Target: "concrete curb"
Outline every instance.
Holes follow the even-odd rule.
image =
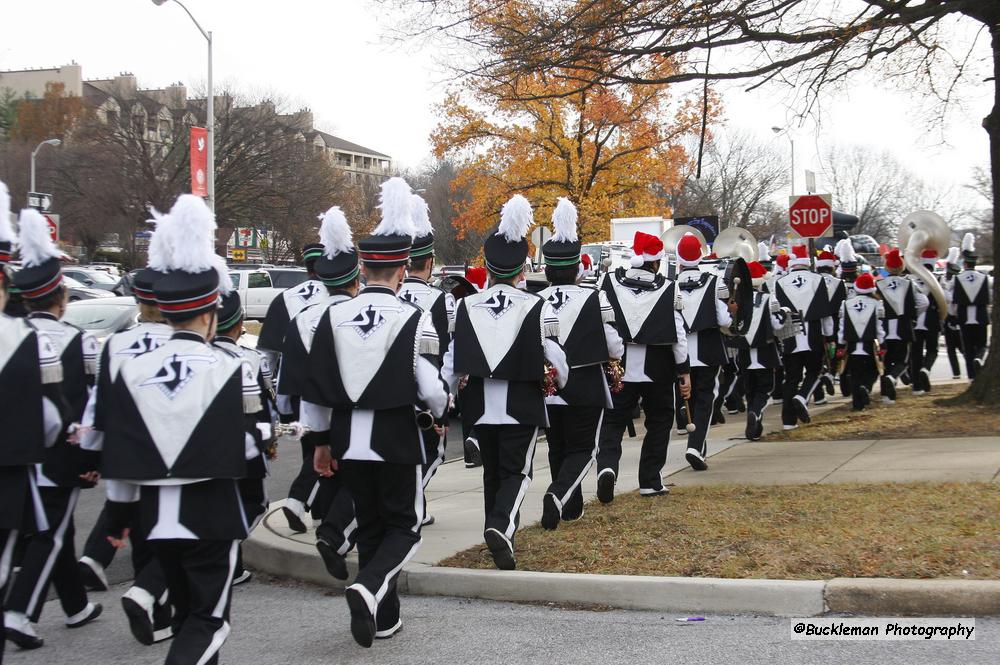
[[[1000,581],[931,579],[919,580],[874,578],[838,578],[827,581],[825,591],[825,600],[830,612],[880,616],[1000,616]]]

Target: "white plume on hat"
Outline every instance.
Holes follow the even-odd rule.
[[[533,213],[531,205],[525,197],[519,194],[515,194],[502,206],[500,223],[496,235],[505,237],[508,242],[519,242],[524,239],[528,229],[533,223]]]
[[[163,271],[164,269],[158,266],[166,265],[170,259],[169,256],[171,249],[167,241],[169,234],[164,227],[167,221],[168,217],[160,213],[150,206],[149,210],[151,217],[146,223],[153,225],[154,229],[149,239],[147,251],[147,265],[154,270]]]
[[[836,254],[842,263],[847,262],[857,263],[856,255],[851,240],[845,238],[838,242]]]
[[[46,220],[37,210],[28,208],[21,211],[19,219],[19,248],[21,259],[25,267],[32,267],[40,265],[53,258],[59,258],[62,254],[52,241]]]
[[[382,216],[379,224],[371,234],[376,236],[399,235],[413,237],[414,233],[414,227],[412,213],[411,188],[402,177],[393,177],[384,182],[381,187],[379,208]]]
[[[975,251],[975,236],[971,233],[966,233],[963,238],[962,243],[962,251],[971,252]]]
[[[319,239],[324,248],[324,255],[329,259],[333,259],[336,255],[353,251],[354,247],[352,233],[345,215],[339,206],[333,206],[320,216],[321,224],[319,232]]]
[[[768,244],[762,241],[758,242],[758,261],[761,262],[768,261],[772,260]]]
[[[429,207],[426,201],[422,197],[417,194],[411,194],[411,213],[415,237],[424,237],[433,233],[433,229],[431,223],[429,213]]]
[[[551,242],[576,242],[578,238],[577,230],[578,214],[576,206],[566,197],[559,197],[557,204],[552,215],[552,220],[554,231]]]
[[[156,252],[156,256],[150,256],[150,267],[161,272],[181,271],[193,274],[215,269],[219,276],[219,291],[224,295],[232,291],[232,285],[224,259],[214,251],[216,224],[214,215],[201,197],[190,194],[181,194],[167,215],[155,215],[158,233],[166,233],[160,240],[164,243],[163,250]]]
[[[953,246],[949,248],[946,261],[949,264],[957,264],[961,255],[961,251],[957,246]]]
[[[0,180],[0,242],[8,242],[12,243],[16,242],[16,236],[10,222],[10,197],[7,185]]]

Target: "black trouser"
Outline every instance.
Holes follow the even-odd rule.
[[[581,484],[595,460],[604,408],[592,406],[548,405],[549,427],[545,429],[548,445],[548,457],[552,481],[546,492],[553,494],[559,503],[563,515],[573,519],[577,502],[582,500]],[[575,510],[564,510],[568,505]]]
[[[610,469],[617,478],[622,450],[622,440],[626,427],[632,418],[633,410],[641,399],[645,419],[644,424],[646,432],[642,442],[638,471],[639,488],[657,490],[662,488],[661,473],[666,461],[670,432],[674,417],[674,384],[664,382],[625,382],[620,393],[612,395],[614,408],[606,410],[601,427],[597,460],[598,474]]]
[[[690,375],[692,385],[691,396],[689,400],[690,408],[693,413],[689,414],[691,421],[695,426],[695,430],[688,434],[688,448],[697,450],[702,457],[707,456],[707,434],[711,425],[712,415],[719,393],[719,376],[720,368],[716,366],[691,366]]]
[[[39,487],[38,489],[49,526],[48,530],[31,535],[28,539],[20,572],[12,586],[5,606],[6,610],[23,613],[33,622],[37,623],[44,605],[50,581],[54,587],[66,616],[71,617],[81,612],[86,608],[88,600],[76,560],[74,542],[75,531],[73,515],[80,492],[80,488],[50,487]]]
[[[218,662],[218,653],[230,631],[229,619],[231,598],[231,584],[236,567],[239,541],[225,541],[182,539],[159,539],[148,541],[162,567],[175,613],[173,622],[175,627],[173,639],[164,665],[193,665],[197,663],[212,665]]]
[[[775,369],[774,382],[774,387],[771,392],[771,397],[776,401],[783,399],[784,391],[784,386],[785,370],[784,365]]]
[[[358,524],[355,514],[353,501],[350,491],[342,484],[340,471],[331,478],[331,487],[334,491],[334,497],[326,514],[316,530],[316,538],[323,541],[343,557],[355,546]]]
[[[961,327],[950,319],[944,325],[944,336],[950,365],[953,377],[959,377],[961,374],[961,366],[959,360],[959,355],[963,353],[962,338]]]
[[[808,405],[808,401],[818,385],[822,364],[824,350],[815,350],[787,353],[784,357],[784,373],[782,391],[782,425],[795,425],[798,419],[793,402],[796,399],[802,401],[803,405]]]
[[[855,410],[861,410],[870,403],[870,395],[878,374],[874,359],[871,355],[853,355],[848,355],[847,367],[851,375],[852,393],[852,405]]]
[[[243,506],[247,527],[248,534],[252,532],[264,517],[268,504],[266,488],[266,482],[264,478],[244,478],[237,481],[238,488]],[[238,552],[235,576],[243,575],[244,570],[242,552],[242,546]]]
[[[399,600],[396,587],[397,578],[404,565],[415,553],[421,541],[420,530],[424,514],[421,466],[369,461],[341,460],[339,474],[352,497],[358,521],[357,540],[359,572],[355,582],[370,592],[376,600],[376,630],[389,630],[399,621]]]
[[[922,330],[916,330],[910,353],[910,373],[914,386],[918,386],[918,379],[922,370],[926,370],[927,376],[927,382],[921,389],[929,389],[929,374],[938,356],[939,344],[939,335],[938,331]],[[920,379],[922,385],[924,380]]]
[[[0,599],[6,598],[7,584],[11,572],[14,550],[18,537],[18,531],[10,529],[0,529]],[[3,663],[3,656],[5,648],[5,634],[4,621],[2,607],[0,607],[0,663]]]
[[[970,379],[975,379],[980,365],[976,361],[982,361],[985,357],[987,349],[987,324],[963,324],[961,328],[963,353],[966,365],[966,370]]]
[[[300,501],[316,520],[321,519],[325,513],[326,506],[316,505],[324,502],[318,500],[321,488],[318,475],[314,469],[314,452],[315,446],[304,439],[300,441],[302,460],[299,472],[292,482],[288,494],[289,498]]]
[[[897,380],[906,370],[909,364],[910,342],[899,340],[890,340],[888,339],[884,341],[885,355],[883,360],[885,368],[885,375]]]
[[[434,429],[421,431],[421,436],[423,441],[425,454],[425,463],[422,468],[423,485],[423,489],[425,489],[444,461],[445,457],[447,438],[447,428],[440,436]]]
[[[484,529],[494,529],[500,532],[512,543],[519,520],[519,510],[533,476],[533,461],[539,428],[533,425],[475,425],[483,461],[484,504],[485,512]]]
[[[747,425],[748,429],[757,420],[762,420],[763,414],[774,388],[775,378],[775,369],[745,369],[741,370],[742,381],[747,399]]]
[[[727,410],[738,411],[740,402],[742,398],[740,384],[738,377],[738,370],[734,362],[731,361],[719,369],[719,387],[714,409],[719,411],[725,406]]]

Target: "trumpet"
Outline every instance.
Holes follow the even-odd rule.
[[[298,422],[286,423],[288,424],[280,423],[275,424],[273,428],[275,438],[282,436],[288,436],[296,440],[300,440],[304,434],[311,432],[312,430]]]

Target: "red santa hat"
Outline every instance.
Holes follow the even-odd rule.
[[[767,270],[760,262],[754,261],[747,263],[747,265],[751,278],[752,284],[755,288],[759,288],[767,278],[768,274]]]
[[[663,244],[659,237],[639,231],[635,233],[633,244],[633,256],[631,260],[632,266],[637,268],[641,266],[645,263],[659,260],[663,258]]]
[[[775,259],[776,268],[775,272],[779,272],[779,271],[783,273],[788,271],[789,264],[790,260],[790,255],[786,253],[782,253],[777,255]]]
[[[487,271],[485,267],[479,266],[474,267],[470,267],[466,269],[465,277],[480,290],[485,289],[487,278]]]
[[[810,260],[808,250],[808,246],[804,244],[794,245],[791,249],[792,255],[789,261],[789,266],[792,267],[805,265],[806,266],[810,265]]]
[[[890,270],[901,270],[904,264],[899,248],[893,248],[884,255],[884,267]]]
[[[837,257],[830,246],[826,246],[818,255],[815,264],[817,268],[835,268],[837,261]]]
[[[937,263],[938,257],[938,252],[932,248],[924,249],[921,255],[920,260],[924,265],[929,267],[933,266]]]
[[[859,275],[855,281],[853,287],[856,293],[861,294],[871,294],[875,289],[875,281],[871,273],[866,272]]]
[[[701,242],[693,233],[685,233],[678,243],[676,250],[678,264],[683,267],[689,267],[696,266],[702,261],[702,247]]]
[[[585,252],[581,254],[578,274],[580,278],[584,278],[592,276],[594,275],[593,261],[590,255]]]

